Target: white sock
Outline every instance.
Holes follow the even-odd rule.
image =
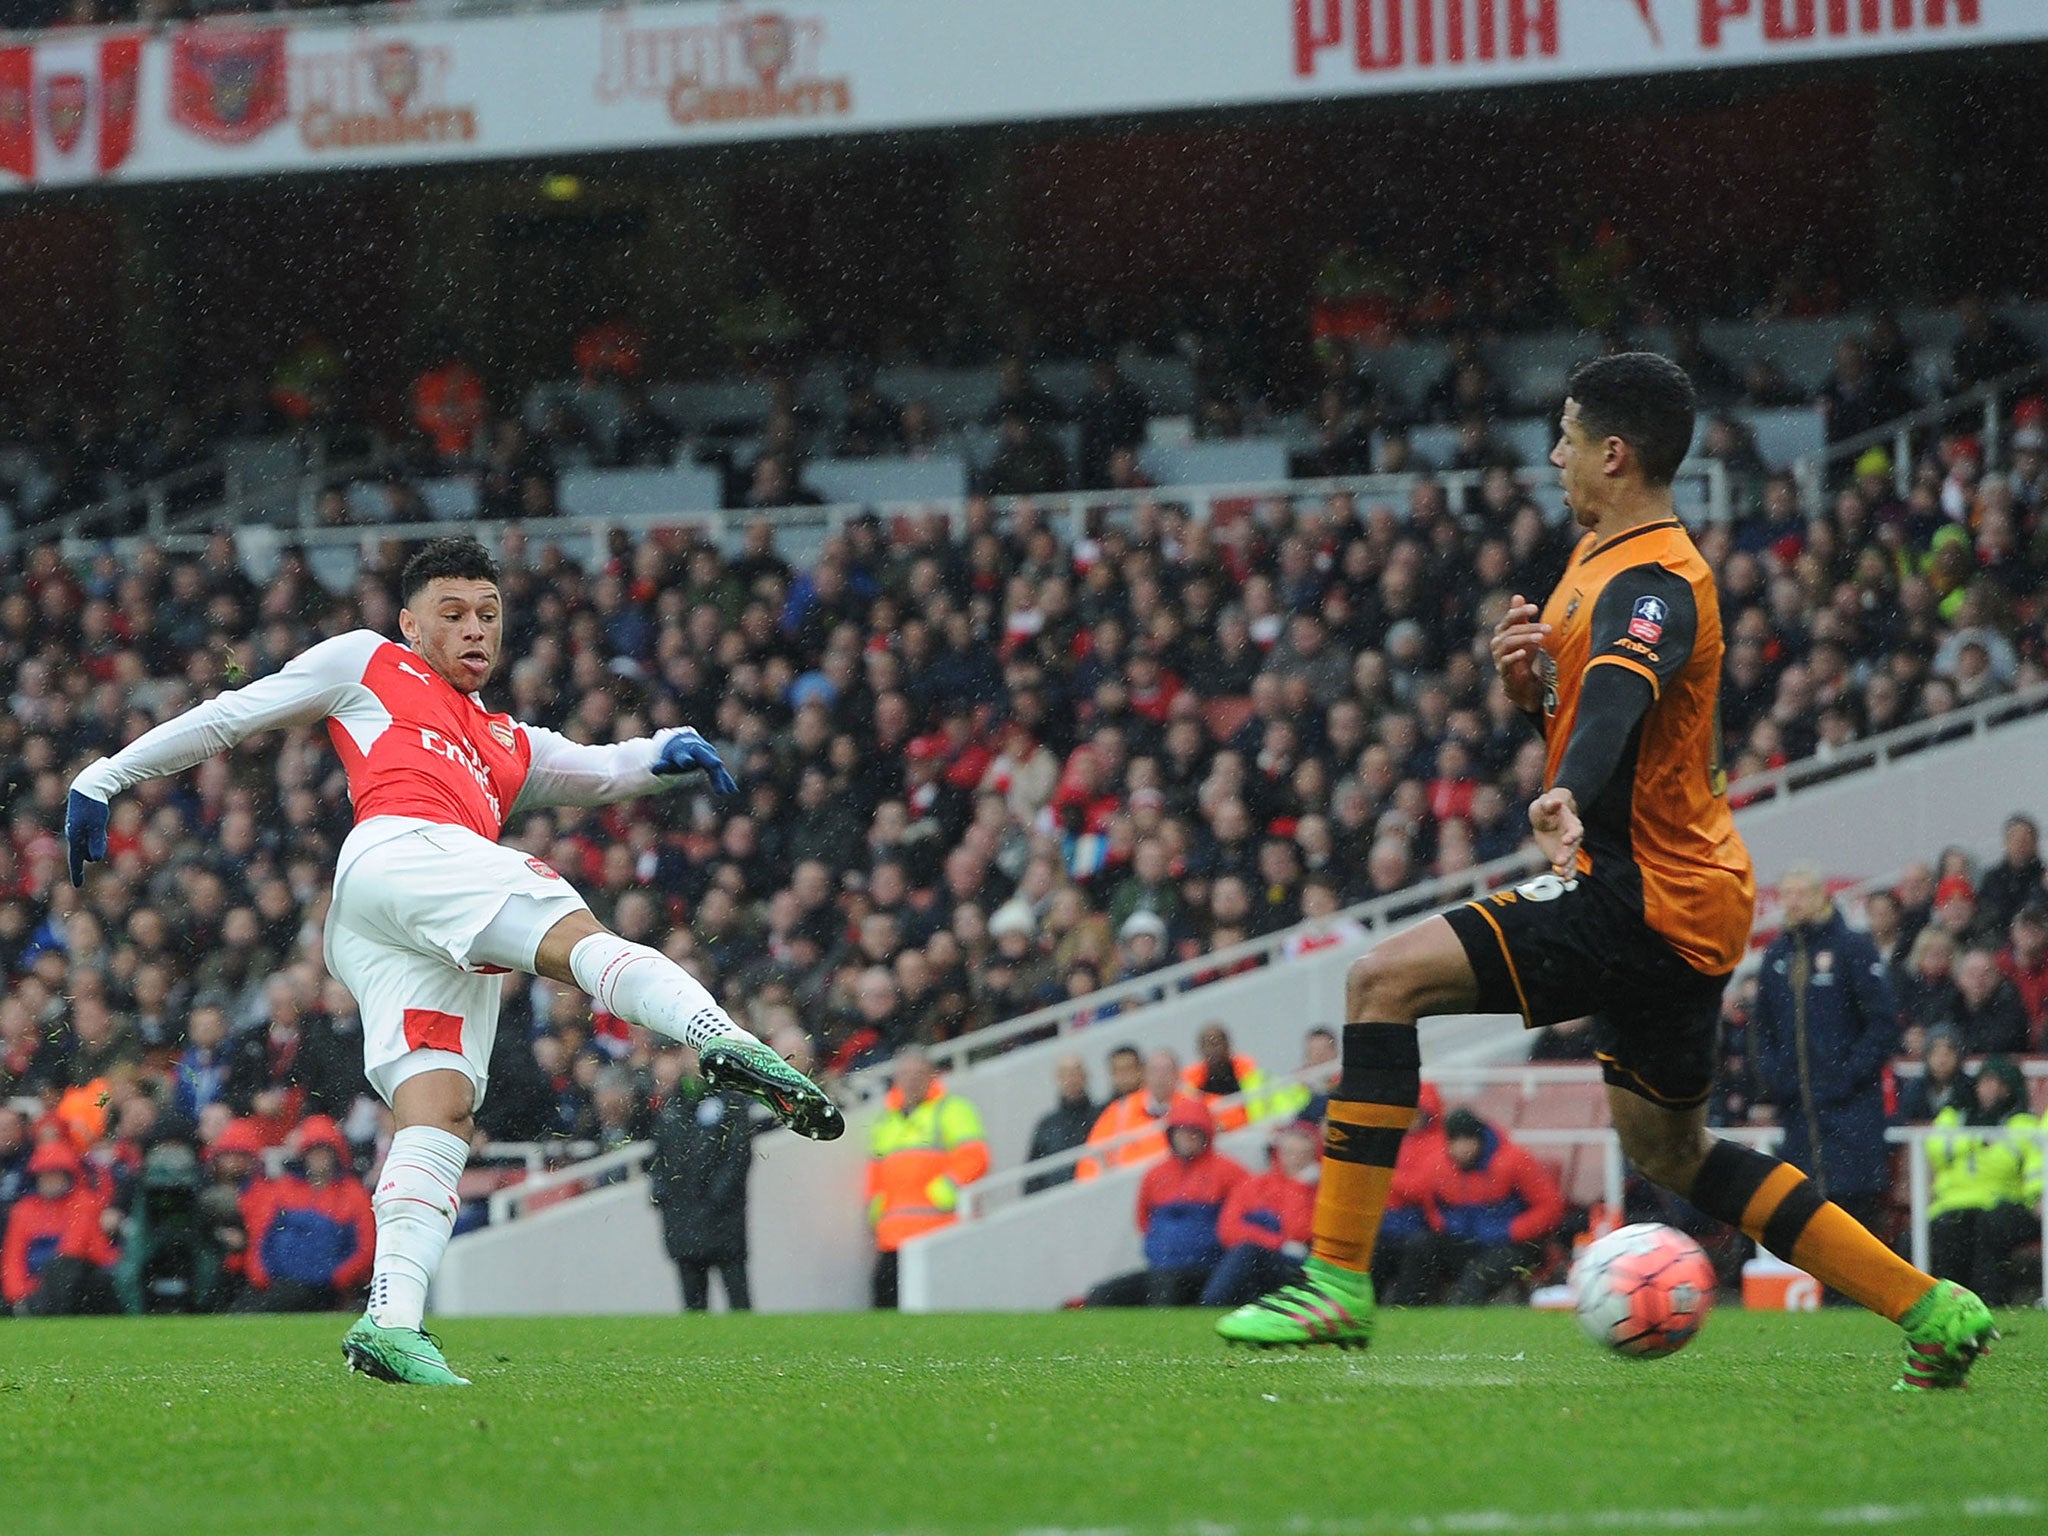
[[[673,961],[650,947],[607,932],[585,937],[573,947],[569,957],[571,971],[580,986],[593,997],[604,1011],[695,1048],[721,1038],[755,1038],[733,1021],[694,977]]]
[[[457,1135],[434,1127],[412,1126],[396,1131],[373,1197],[377,1239],[368,1313],[379,1326],[416,1329],[421,1326],[428,1288],[451,1236],[459,1206],[458,1183],[466,1163],[469,1145]]]

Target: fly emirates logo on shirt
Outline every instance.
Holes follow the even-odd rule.
[[[494,817],[502,821],[501,806],[491,782],[486,765],[467,741],[452,739],[431,728],[420,727],[420,737],[425,750],[467,769],[486,798]]]

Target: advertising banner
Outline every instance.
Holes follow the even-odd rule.
[[[135,145],[139,70],[143,46],[140,36],[71,36],[38,45],[0,49],[0,173],[46,186],[75,184],[107,177],[123,167]]]
[[[149,37],[53,33],[51,41],[0,50],[0,191],[93,179],[143,181],[617,151],[783,137],[1201,109],[1827,60],[2048,39],[2048,0],[975,0],[813,0],[791,4],[689,3],[543,12],[424,23],[204,22]]]

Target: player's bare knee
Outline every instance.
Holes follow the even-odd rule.
[[[1389,954],[1390,945],[1382,944],[1351,962],[1346,973],[1347,1018],[1355,1021],[1407,1021],[1415,1019],[1419,976],[1414,966],[1404,963],[1397,952]]]
[[[1672,1136],[1622,1128],[1621,1137],[1624,1153],[1645,1176],[1661,1187],[1682,1195],[1689,1191],[1712,1143],[1711,1137],[1704,1133],[1687,1131]]]

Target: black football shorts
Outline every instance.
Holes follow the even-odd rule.
[[[1588,1016],[1606,1081],[1667,1108],[1688,1108],[1706,1101],[1716,1072],[1720,1004],[1728,977],[1698,973],[1645,920],[1626,894],[1585,876],[1568,883],[1548,874],[1445,912],[1478,980],[1478,1012],[1519,1014],[1531,1028]]]

